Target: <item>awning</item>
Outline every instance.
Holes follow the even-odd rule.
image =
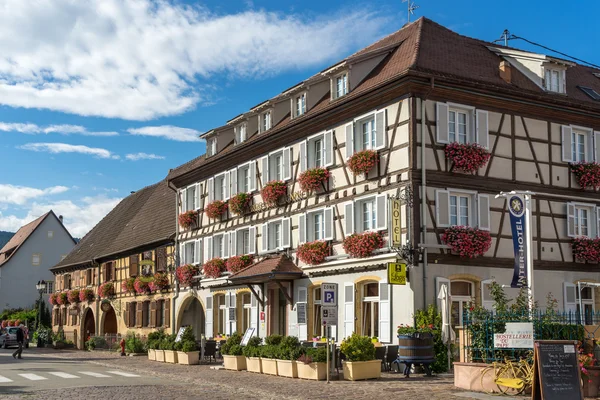
[[[228,280],[235,284],[262,284],[272,281],[276,282],[287,281],[291,281],[303,277],[303,271],[297,266],[285,255],[280,255],[275,257],[265,259],[242,270],[230,276]]]

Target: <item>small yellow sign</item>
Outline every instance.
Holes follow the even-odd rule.
[[[406,263],[388,263],[388,283],[391,284],[402,285],[406,285]]]

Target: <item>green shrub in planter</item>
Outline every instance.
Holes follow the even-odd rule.
[[[232,345],[229,350],[229,355],[234,356],[242,356],[243,354],[243,347],[240,345]]]
[[[275,359],[279,358],[280,351],[279,346],[275,345],[265,345],[260,347],[260,357],[270,359]]]
[[[273,334],[271,335],[266,337],[265,340],[265,344],[268,345],[279,346],[282,340],[283,340],[283,335]]]
[[[355,334],[353,334],[343,341],[340,348],[342,353],[345,355],[347,360],[352,362],[355,361],[368,361],[375,360],[375,347],[369,336],[362,336]]]
[[[323,362],[323,363],[327,361],[327,351],[325,347],[319,347],[317,348],[305,348],[304,354],[300,355],[297,361],[302,362],[308,364],[315,362]]]
[[[241,343],[242,338],[241,334],[237,333],[234,333],[228,338],[226,342],[221,348],[220,352],[224,355],[233,355],[235,354],[231,354],[231,350],[232,346],[240,345]]]
[[[181,341],[177,343],[177,350],[186,353],[193,352],[197,351],[197,346],[195,341],[185,340],[186,341]]]
[[[170,350],[170,351],[174,350],[175,345],[174,338],[171,337],[174,335],[169,335],[166,337],[160,342],[159,347],[160,350]]]
[[[291,336],[287,336],[282,339],[279,345],[279,353],[278,358],[284,360],[289,360],[294,361],[298,359],[303,353],[303,348],[301,348],[300,343],[297,337]]]
[[[246,357],[260,357],[261,353],[261,351],[262,339],[258,337],[255,336],[250,338],[247,345],[242,348],[242,354]]]

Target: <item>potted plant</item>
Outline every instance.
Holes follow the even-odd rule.
[[[89,288],[85,288],[87,289],[81,289],[79,293],[80,301],[85,301],[90,302],[94,301],[95,297],[93,290]]]
[[[343,242],[343,247],[347,254],[354,258],[365,258],[371,256],[374,250],[382,248],[385,243],[383,236],[380,232],[364,232],[366,233],[353,234],[345,238]]]
[[[106,282],[99,286],[98,290],[98,294],[101,298],[105,298],[112,297],[115,295],[115,290],[114,286],[112,282]]]
[[[298,179],[301,190],[305,192],[310,192],[314,191],[323,186],[326,181],[330,178],[330,172],[325,168],[313,168],[307,170],[300,174],[299,179]]]
[[[72,304],[76,304],[80,302],[79,294],[79,290],[77,289],[72,289],[74,290],[69,290],[67,293],[68,302]]]
[[[381,374],[381,360],[375,360],[375,347],[369,336],[362,336],[354,334],[344,340],[341,345],[341,351],[346,357],[346,361],[343,362],[343,369],[344,379],[349,380],[362,380],[367,379],[380,378]]]
[[[249,340],[247,345],[242,348],[242,353],[246,359],[246,367],[247,371],[251,372],[262,373],[262,364],[260,356],[261,350],[261,346],[262,340],[256,336],[252,336]]]
[[[267,183],[266,183],[261,191],[261,195],[264,202],[270,204],[275,204],[283,197],[287,194],[287,185],[282,181],[272,181]]]
[[[165,362],[165,356],[164,347],[163,343],[165,339],[165,337],[160,337],[162,338],[157,338],[155,344],[154,343],[155,351],[154,349],[155,355],[155,361],[160,362]]]
[[[298,377],[297,360],[303,352],[297,337],[291,336],[286,336],[281,341],[279,348],[279,352],[277,360],[277,371],[278,375],[287,377],[296,378]]]
[[[572,252],[575,259],[581,261],[585,261],[595,263],[600,262],[600,238],[577,237],[572,239],[571,248],[572,246]]]
[[[230,273],[235,273],[251,265],[254,259],[252,255],[241,255],[239,256],[233,256],[227,259],[226,264],[227,271],[232,272]]]
[[[260,353],[262,365],[262,372],[265,374],[278,375],[277,360],[279,356],[280,345],[283,338],[283,336],[277,334],[273,334],[265,338],[265,345],[261,347],[261,351]]]
[[[161,343],[161,349],[164,350],[164,360],[168,363],[172,363],[176,364],[178,360],[177,359],[177,351],[175,351],[175,335],[168,335]]]
[[[374,167],[378,164],[379,160],[378,153],[373,150],[364,150],[356,153],[351,156],[348,160],[348,166],[351,171],[354,175],[365,175]]]
[[[52,305],[56,305],[58,304],[57,299],[57,293],[51,293],[49,296],[49,303]],[[3,327],[5,327],[4,325]]]
[[[150,283],[150,290],[153,291],[160,291],[165,290],[169,288],[169,279],[167,273],[163,272],[159,272],[155,274],[154,275],[153,279]]]
[[[158,348],[161,341],[165,336],[164,330],[162,328],[148,334],[147,349],[148,347],[148,356],[149,360],[156,361],[156,352]],[[164,352],[163,354],[163,361],[164,359]]]
[[[311,265],[316,265],[320,264],[324,262],[326,257],[330,255],[330,247],[328,243],[324,241],[314,241],[299,245],[297,251],[297,255],[300,260],[305,263]]]
[[[246,369],[246,359],[243,354],[241,344],[242,336],[238,333],[234,333],[228,338],[226,342],[221,348],[221,353],[223,356],[225,369],[238,371]]]
[[[474,172],[486,165],[489,160],[491,155],[487,150],[477,143],[461,143],[455,142],[447,145],[445,149],[446,158],[452,162],[452,171],[460,171],[468,173]]]
[[[452,251],[462,257],[474,258],[479,256],[483,256],[489,249],[491,245],[491,236],[489,232],[481,229],[463,226],[452,226],[454,227],[447,228],[441,238],[442,242],[448,245]]]
[[[190,210],[179,215],[178,218],[179,225],[184,229],[189,229],[197,224],[197,218],[198,214],[196,211]]]
[[[135,279],[134,284],[135,292],[138,294],[147,294],[151,293],[151,282],[153,281],[153,277],[140,276]]]
[[[303,353],[297,360],[297,370],[298,378],[313,380],[325,380],[327,373],[327,366],[326,362],[327,352],[326,347],[319,347],[317,348],[307,348],[304,355]]]
[[[571,164],[571,168],[579,185],[584,189],[591,188],[596,191],[600,190],[600,163],[596,162],[579,162]]]
[[[65,305],[69,304],[68,295],[69,294],[65,291],[58,293],[57,298],[57,304],[60,305]]]
[[[250,206],[252,199],[251,194],[242,192],[237,194],[230,198],[229,203],[229,208],[233,213],[237,215],[241,215],[245,214],[248,210]]]
[[[135,282],[135,278],[131,277],[123,281],[121,285],[122,292],[127,293],[134,293],[135,291],[135,285],[134,287]]]
[[[209,204],[205,207],[204,211],[208,218],[213,219],[219,219],[226,212],[228,208],[228,204],[221,200],[216,200]]]
[[[146,352],[146,347],[145,343],[141,340],[140,336],[135,334],[136,333],[131,331],[127,333],[125,339],[125,349],[128,354],[141,354]]]
[[[398,332],[399,354],[399,359],[411,360],[414,351],[418,351],[419,359],[428,362],[435,362],[434,339],[434,325],[432,324],[425,325],[425,324],[414,327],[412,326],[402,324],[398,326],[397,334]]]
[[[196,345],[195,336],[193,332],[193,328],[191,326],[187,326],[184,330],[181,337],[180,341],[176,343],[177,357],[177,361],[179,364],[190,365],[194,365],[199,364],[199,352]]]
[[[186,264],[176,268],[176,275],[179,282],[180,286],[185,287],[191,287],[194,280],[194,276],[197,276],[199,273],[199,267],[192,264]]]
[[[226,265],[224,260],[220,258],[213,258],[213,259],[206,261],[203,266],[203,272],[206,277],[213,278],[215,279],[220,277],[222,273],[226,270]]]

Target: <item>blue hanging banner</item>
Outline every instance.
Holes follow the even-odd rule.
[[[513,240],[514,252],[514,269],[513,278],[511,283],[511,287],[516,288],[527,286],[527,267],[526,252],[528,244],[526,238],[526,229],[530,229],[525,225],[525,205],[524,198],[519,195],[512,195],[509,199],[508,205],[510,216],[511,228]]]

